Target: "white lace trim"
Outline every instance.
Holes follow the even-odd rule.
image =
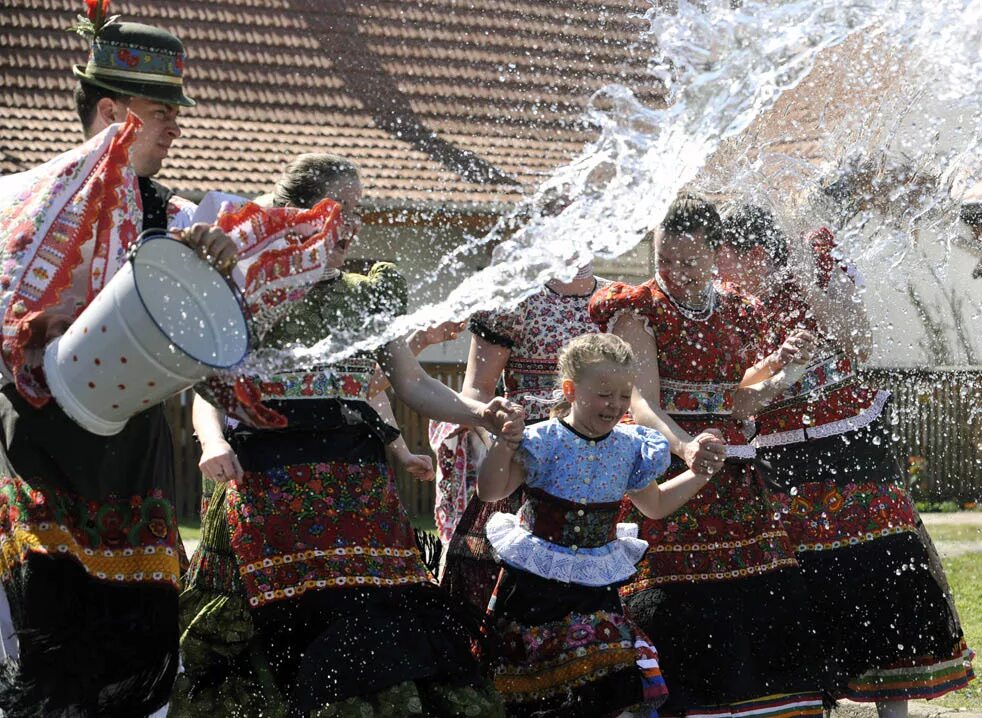
[[[725,458],[754,459],[756,456],[756,451],[754,446],[749,444],[744,444],[740,445],[728,445],[725,447],[726,451]]]
[[[758,448],[763,448],[803,442],[809,439],[825,438],[864,428],[880,417],[885,406],[891,395],[890,391],[879,390],[870,406],[855,416],[831,422],[807,429],[798,429],[761,436],[757,436],[751,443]]]
[[[520,525],[518,516],[500,512],[492,515],[486,525],[486,534],[499,559],[506,564],[551,580],[589,586],[604,586],[627,580],[636,572],[636,565],[648,548],[648,542],[629,535],[631,525],[636,534],[637,526],[632,524],[618,524],[618,538],[600,547],[571,550],[533,535]]]
[[[630,309],[621,309],[612,314],[607,323],[607,333],[613,333],[617,322],[625,315],[630,315],[642,321],[644,331],[650,335],[653,339],[657,338],[651,325],[650,320],[647,316]]]

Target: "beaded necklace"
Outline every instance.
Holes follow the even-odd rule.
[[[655,281],[659,288],[682,315],[690,320],[698,322],[707,322],[711,317],[715,310],[718,295],[715,287],[712,282],[702,291],[702,307],[694,307],[684,304],[673,296],[661,278],[660,273],[655,272]]]

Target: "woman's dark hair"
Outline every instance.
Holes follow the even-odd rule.
[[[117,92],[83,82],[79,82],[74,91],[74,100],[76,111],[84,129],[87,133],[93,122],[98,102],[105,97],[115,101],[128,97]]]
[[[758,246],[763,247],[773,263],[779,267],[785,266],[788,258],[788,249],[786,236],[778,227],[772,213],[763,207],[747,204],[739,207],[728,214],[723,224],[723,243],[741,254]]]
[[[700,197],[689,194],[682,194],[670,206],[665,217],[661,223],[661,227],[666,234],[673,236],[702,232],[710,248],[717,248],[722,240],[722,221],[716,208],[712,203]]]
[[[359,169],[357,164],[337,155],[325,153],[301,154],[288,164],[273,191],[273,206],[289,206],[309,209],[328,195],[328,186],[341,179],[359,180]]]

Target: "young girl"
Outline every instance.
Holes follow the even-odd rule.
[[[555,402],[557,360],[560,351],[572,338],[595,331],[587,308],[593,292],[610,285],[610,281],[595,277],[591,266],[586,266],[568,283],[550,281],[542,289],[513,308],[478,312],[470,318],[471,344],[462,390],[463,395],[484,403],[494,397],[500,380],[505,398],[523,406],[527,425],[548,419]],[[485,437],[477,430],[433,421],[431,437],[438,460],[437,502],[435,515],[438,532],[446,545],[445,567],[441,577],[441,586],[482,613],[486,608],[500,570],[485,534],[486,521],[496,512],[515,513],[524,501],[520,491],[491,504],[474,497],[477,473],[487,448]]]
[[[511,716],[605,716],[638,706],[649,716],[667,695],[654,650],[645,635],[626,618],[616,589],[635,573],[635,566],[649,546],[637,537],[637,526],[615,522],[624,495],[646,516],[659,519],[675,511],[707,483],[711,474],[686,471],[660,487],[655,481],[670,465],[668,442],[655,429],[618,423],[630,404],[634,377],[633,354],[626,342],[612,335],[586,334],[570,341],[560,355],[558,368],[564,402],[553,412],[561,416],[525,429],[520,444],[499,438],[492,447],[478,475],[478,495],[484,501],[496,501],[524,485],[525,502],[517,515],[496,512],[487,522],[487,538],[504,566],[488,610],[503,640],[493,675]]]

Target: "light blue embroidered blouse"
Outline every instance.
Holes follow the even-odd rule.
[[[629,492],[643,489],[667,470],[671,459],[668,442],[662,434],[648,427],[618,424],[608,435],[599,439],[590,439],[579,434],[557,418],[526,427],[519,455],[526,468],[526,484],[560,498],[579,503],[599,503],[619,501]]]
[[[578,505],[618,502],[628,493],[646,488],[668,469],[670,459],[669,443],[659,432],[645,427],[619,424],[605,437],[591,439],[581,435],[556,418],[526,428],[518,457],[526,467],[526,485]],[[593,586],[617,584],[630,578],[648,546],[647,542],[637,538],[637,527],[633,525],[617,525],[617,538],[597,547],[563,546],[532,534],[515,514],[495,513],[486,523],[486,532],[498,558],[506,564],[556,581]]]

